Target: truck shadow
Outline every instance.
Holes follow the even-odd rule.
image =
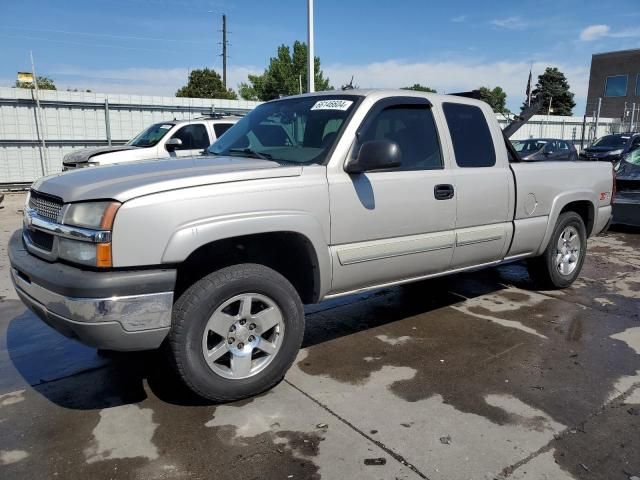
[[[87,410],[104,408],[140,402],[153,395],[163,402],[176,405],[208,405],[212,403],[194,395],[184,387],[173,370],[164,351],[122,353],[118,352],[99,352],[61,335],[46,325],[27,309],[14,306],[13,311],[21,311],[8,322],[6,333],[6,348],[11,365],[25,382],[50,401],[64,408]],[[496,270],[485,271],[430,280],[327,301],[306,308],[306,328],[302,347],[308,347],[459,303],[467,299],[499,291],[507,287]],[[530,283],[524,272],[519,287],[527,287]],[[520,274],[516,272],[511,279],[517,280]],[[0,304],[0,312],[7,301]]]

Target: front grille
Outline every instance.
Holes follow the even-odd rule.
[[[28,234],[31,241],[37,247],[47,251],[51,251],[53,246],[53,242],[54,238],[53,235],[48,233],[37,230],[29,230]]]
[[[616,189],[619,191],[640,191],[640,180],[626,180],[618,179],[616,182]]]
[[[37,215],[53,221],[57,221],[63,205],[63,203],[61,199],[57,197],[40,193],[32,190],[30,193],[29,203],[29,207],[35,211]]]

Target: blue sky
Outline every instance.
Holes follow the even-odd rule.
[[[316,54],[321,57],[322,67],[334,86],[339,86],[355,75],[355,83],[363,87],[399,87],[421,82],[445,92],[500,85],[509,93],[508,106],[514,110],[522,103],[529,67],[532,63],[535,76],[547,65],[557,66],[566,73],[577,100],[576,114],[583,113],[591,53],[640,47],[640,2],[636,0],[439,1],[401,0],[380,2],[369,0],[315,0]],[[234,87],[250,73],[262,71],[279,44],[306,39],[306,0],[261,1],[257,0],[23,0],[16,2],[0,1],[0,86],[11,86],[18,70],[29,70],[29,49],[33,50],[38,74],[53,77],[59,88],[87,88],[101,92],[171,95],[185,82],[188,69],[207,66],[221,69],[220,48],[220,14],[227,13],[230,34],[229,85]]]

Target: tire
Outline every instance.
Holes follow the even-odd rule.
[[[528,265],[530,275],[540,286],[555,289],[567,288],[573,283],[580,273],[586,254],[587,241],[585,224],[579,214],[569,211],[560,215],[545,251],[541,256],[531,259]],[[562,260],[570,259],[560,265],[561,249],[564,245],[566,254],[562,256]],[[577,252],[577,259],[571,261],[571,252]],[[564,240],[571,240],[565,245]],[[575,233],[575,239],[570,235]]]
[[[201,397],[216,402],[234,401],[261,393],[281,381],[294,360],[300,347],[304,331],[304,311],[299,295],[287,279],[272,269],[256,264],[241,264],[224,268],[208,275],[189,287],[174,304],[168,344],[172,361],[180,377],[187,387]]]

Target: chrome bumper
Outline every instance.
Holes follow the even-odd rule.
[[[144,350],[158,348],[170,329],[173,292],[166,292],[106,298],[72,298],[55,293],[25,279],[12,267],[11,277],[17,292],[23,302],[45,322],[66,336],[77,339],[86,344],[97,348],[115,350]]]
[[[94,347],[113,350],[143,350],[157,348],[163,341],[170,329],[174,290],[177,272],[170,268],[146,269],[131,271],[97,271],[85,270],[57,262],[48,262],[28,252],[20,231],[16,231],[10,238],[8,252],[11,266],[10,275],[16,291],[25,304],[45,322],[63,334]]]

